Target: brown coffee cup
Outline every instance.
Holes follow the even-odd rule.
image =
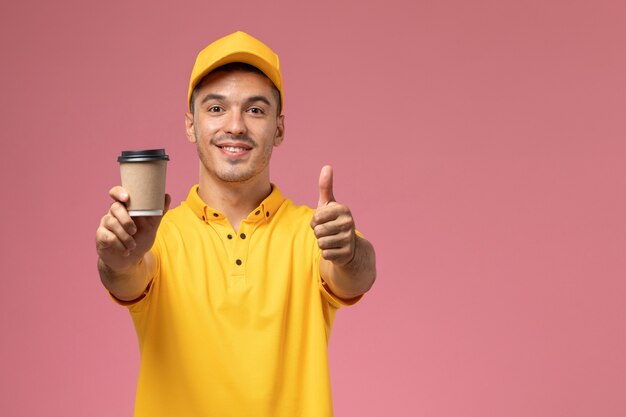
[[[128,192],[130,198],[126,206],[130,216],[158,216],[163,215],[166,178],[166,169],[169,158],[164,149],[154,149],[150,150],[122,151],[119,158],[122,187]]]

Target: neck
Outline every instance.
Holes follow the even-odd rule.
[[[199,188],[198,193],[202,200],[211,207],[223,213],[227,218],[233,227],[234,231],[237,231],[241,222],[271,193],[271,185],[268,174],[259,178],[254,178],[245,182],[225,182],[213,177],[204,176],[200,176]]]

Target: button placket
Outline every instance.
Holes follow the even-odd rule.
[[[251,230],[251,226],[244,221],[240,225],[240,229],[236,235],[232,235],[232,244],[234,249],[233,254],[231,272],[231,276],[239,276],[246,275],[247,262],[248,258],[250,236]]]

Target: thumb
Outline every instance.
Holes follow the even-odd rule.
[[[331,202],[335,201],[333,193],[333,171],[331,166],[327,165],[322,168],[320,173],[319,182],[319,193],[318,208],[322,207]]]

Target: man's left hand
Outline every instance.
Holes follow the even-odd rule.
[[[322,257],[336,265],[342,266],[351,262],[354,258],[356,241],[355,224],[350,209],[346,206],[336,201],[333,194],[333,171],[331,166],[324,166],[321,171],[319,179],[319,195],[318,206],[311,222],[311,226],[317,239],[319,247],[322,249]]]

